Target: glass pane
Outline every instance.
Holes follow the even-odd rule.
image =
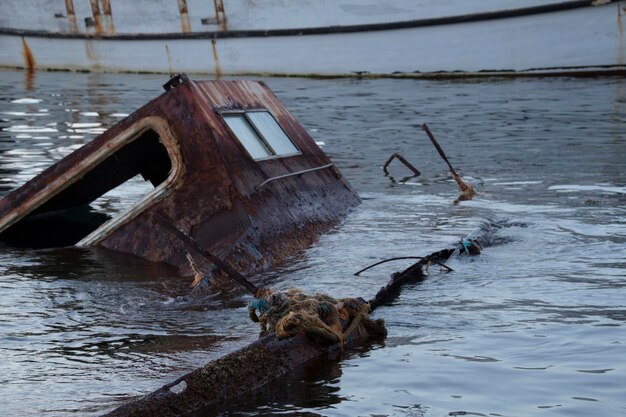
[[[232,131],[248,152],[252,157],[254,159],[259,159],[271,156],[270,152],[250,124],[246,119],[243,114],[223,114],[224,119]]]
[[[246,115],[266,142],[274,151],[278,156],[297,154],[299,151],[291,141],[269,112],[248,112]]]

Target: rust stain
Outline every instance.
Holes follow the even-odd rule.
[[[617,11],[617,18],[618,30],[621,36],[623,36],[624,32],[623,33],[622,14],[622,9],[621,9],[618,4]],[[623,9],[626,11],[626,8]]]
[[[170,76],[174,73],[173,71],[171,57],[168,45],[166,43],[165,48],[168,66],[168,68]]]
[[[215,75],[216,79],[217,79],[221,78],[222,70],[219,62],[219,58],[217,50],[217,43],[216,39],[211,39],[212,50],[215,64]]]
[[[25,68],[26,68],[28,72],[33,73],[35,70],[36,65],[36,61],[32,52],[29,46],[24,37],[21,37],[22,44],[23,48],[23,51],[22,51],[25,62]]]
[[[227,18],[225,12],[223,1],[224,0],[214,0],[214,4],[216,17],[216,20],[219,26],[221,31],[227,31]]]
[[[95,59],[95,55],[94,53],[92,44],[90,39],[86,39],[88,40],[85,40],[85,50],[87,58],[91,61],[94,61]]]
[[[35,85],[35,76],[36,72],[32,71],[28,70],[30,71],[25,71],[25,90],[27,91],[31,91],[34,89]]]
[[[66,10],[68,15],[75,15],[75,11],[74,7],[73,0],[65,0]]]
[[[74,33],[78,32],[78,28],[76,16],[74,15],[70,15],[72,16],[68,16],[68,17],[70,24],[71,32],[75,32]]]
[[[115,33],[115,28],[113,20],[112,11],[110,0],[102,0],[103,11],[105,24],[106,25],[107,33],[111,35]]]
[[[102,0],[103,9],[103,13],[106,15],[112,15],[112,10],[110,0]]]
[[[622,10],[618,2],[617,13],[617,22],[619,35],[618,36],[618,44],[617,65],[625,65],[625,42],[623,26],[622,14]]]
[[[91,3],[92,13],[94,19],[95,29],[95,34],[99,34],[103,33],[103,29],[100,9],[99,2],[98,0],[91,0],[90,3]]]
[[[67,13],[70,26],[72,32],[76,32],[78,31],[77,20],[75,13],[74,5],[73,0],[65,0],[66,10]]]
[[[191,24],[188,12],[188,8],[186,0],[178,0],[179,10],[181,21],[181,30],[183,33],[187,33],[191,32]]]

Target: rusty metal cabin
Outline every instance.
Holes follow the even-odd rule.
[[[183,75],[172,78],[165,86],[166,92],[148,103],[81,148],[69,155],[0,200],[0,239],[5,243],[29,247],[99,246],[178,266],[186,266],[185,246],[153,220],[153,214],[159,213],[169,217],[177,228],[191,236],[205,249],[247,273],[264,269],[314,242],[317,237],[333,225],[352,207],[360,203],[360,199],[330,160],[264,83],[249,81],[192,81]],[[101,215],[87,215],[92,201],[139,174],[155,187],[137,203],[111,218]]]

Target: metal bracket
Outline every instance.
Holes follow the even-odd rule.
[[[308,169],[291,173],[278,176],[269,178],[264,181],[256,186],[254,190],[259,191],[267,184],[273,181],[290,177],[294,176],[298,176],[307,173],[321,170],[333,167],[335,165],[332,163],[326,165]]]
[[[414,176],[420,176],[421,172],[416,168],[407,160],[400,154],[398,153],[393,153],[387,160],[384,164],[383,166],[383,170],[385,174],[385,175],[389,175],[387,168],[392,161],[393,159],[397,159],[401,162],[414,173]]]
[[[184,83],[189,81],[187,74],[183,73],[179,74],[177,74],[172,76],[172,77],[168,82],[163,85],[164,91],[168,91]]]

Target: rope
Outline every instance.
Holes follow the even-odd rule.
[[[387,335],[383,320],[373,321],[369,318],[370,306],[361,299],[346,299],[338,300],[326,294],[307,295],[297,289],[292,289],[282,292],[276,292],[268,291],[251,301],[248,305],[248,311],[251,320],[260,324],[260,337],[273,332],[279,340],[303,334],[321,343],[337,343],[343,346],[344,340],[356,331],[361,335],[367,330],[376,335]]]

